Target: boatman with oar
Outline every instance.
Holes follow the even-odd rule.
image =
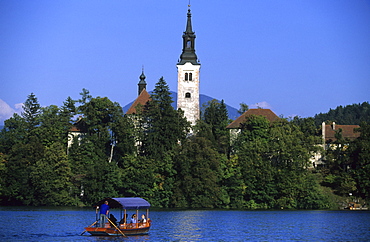
[[[105,201],[100,207],[100,211],[99,215],[100,213],[99,222],[99,227],[104,227],[106,222],[106,219],[109,213],[109,208],[108,201]],[[98,211],[99,207],[98,205],[97,209]]]

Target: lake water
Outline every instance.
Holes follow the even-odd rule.
[[[87,233],[80,235],[84,229],[95,221],[95,211],[91,209],[53,208],[6,207],[0,207],[0,241],[97,241],[101,242],[106,241],[204,241],[370,241],[370,211],[257,211],[213,210],[150,211],[150,217],[153,222],[149,235],[122,237],[100,237],[92,236]],[[112,213],[119,218],[119,212],[113,209]]]

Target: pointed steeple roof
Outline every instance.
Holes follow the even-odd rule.
[[[191,11],[189,7],[187,15],[187,20],[186,31],[184,33],[191,35],[194,35],[194,32],[192,30],[191,15]]]
[[[146,84],[147,86],[146,80],[145,82],[146,76],[144,74],[144,68],[142,68],[142,72],[140,76],[139,77],[140,80],[138,84],[138,94],[139,96],[142,92],[142,91],[146,89]]]
[[[183,46],[182,53],[180,56],[180,60],[178,64],[181,65],[186,64],[184,63],[189,62],[195,65],[199,65],[197,56],[195,53],[195,40],[196,36],[194,31],[192,29],[191,15],[190,4],[189,7],[187,15],[187,19],[186,30],[182,36],[183,40]]]

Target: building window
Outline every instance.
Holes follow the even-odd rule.
[[[191,95],[188,91],[185,95],[185,98],[191,98]]]
[[[185,81],[192,81],[192,73],[185,73]]]

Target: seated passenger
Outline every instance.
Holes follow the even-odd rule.
[[[131,219],[131,223],[137,223],[136,216],[136,214],[133,214]]]
[[[146,223],[146,218],[144,214],[142,214],[141,218],[143,218],[139,221],[142,223]]]

